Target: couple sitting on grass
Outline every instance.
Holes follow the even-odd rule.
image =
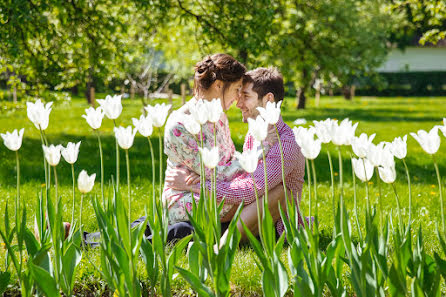
[[[165,182],[162,199],[168,210],[169,227],[168,240],[178,239],[193,232],[193,227],[188,221],[187,212],[192,212],[192,198],[198,203],[200,188],[200,167],[199,146],[195,137],[185,128],[184,120],[190,113],[190,107],[197,103],[197,99],[209,100],[219,98],[224,111],[228,110],[235,100],[246,124],[249,118],[255,119],[259,114],[257,107],[265,107],[268,102],[281,102],[284,98],[283,76],[274,68],[259,68],[246,72],[245,66],[227,54],[215,54],[206,58],[195,66],[194,85],[194,97],[183,106],[170,115],[165,126],[164,147],[168,157]],[[217,180],[216,184],[217,202],[226,199],[220,215],[223,230],[228,226],[239,205],[245,203],[240,218],[254,235],[258,234],[257,218],[256,189],[258,194],[260,206],[265,190],[264,165],[260,154],[257,168],[252,175],[244,171],[235,156],[236,151],[230,133],[227,115],[223,112],[216,124],[208,122],[202,126],[203,146],[209,149],[218,146],[219,160],[216,170]],[[268,188],[268,207],[275,222],[277,234],[280,235],[284,229],[278,206],[279,202],[286,210],[286,202],[283,184],[281,155],[276,130],[271,124],[267,136],[263,144],[266,156]],[[280,118],[276,125],[283,148],[285,183],[289,191],[288,198],[292,195],[298,206],[304,180],[305,159],[296,143],[292,129]],[[261,144],[255,141],[253,136],[248,133],[245,138],[243,150],[259,149]],[[211,190],[211,171],[206,170],[206,187]],[[237,226],[244,239],[245,237],[242,225],[239,221]],[[141,218],[132,223],[134,225],[144,222],[145,218]],[[146,236],[150,236],[150,228],[146,227]],[[216,136],[214,141],[214,126]]]

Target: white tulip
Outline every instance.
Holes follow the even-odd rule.
[[[183,125],[184,125],[187,131],[193,135],[196,135],[200,133],[201,126],[200,125],[194,118],[193,116],[189,115],[184,115]]]
[[[336,132],[337,122],[336,120],[333,120],[329,118],[323,121],[313,121],[313,122],[315,126],[315,130],[316,134],[323,144],[324,143],[329,143],[332,139],[332,135]]]
[[[340,124],[335,126],[334,133],[331,134],[331,136],[333,144],[338,145],[350,145],[351,141],[354,136],[358,123],[352,124],[352,120],[351,122],[348,118],[345,118]]]
[[[9,149],[13,151],[18,151],[22,145],[22,141],[24,132],[24,128],[23,128],[18,132],[16,128],[12,133],[8,132],[5,133],[7,134],[0,134],[3,139],[4,143],[5,146]]]
[[[160,104],[157,104],[154,106],[149,105],[145,107],[146,112],[147,111],[151,118],[153,123],[153,126],[158,127],[158,128],[163,126],[167,118],[169,110],[170,110],[171,106],[170,104],[167,105],[164,103]]]
[[[391,143],[385,142],[385,147],[384,145],[383,153],[381,157],[381,161],[380,166],[384,167],[388,167],[395,166],[394,156],[391,151],[391,149],[390,151]]]
[[[403,138],[399,137],[396,137],[393,141],[390,146],[389,145],[390,150],[395,157],[399,159],[403,159],[406,157],[407,153],[407,134],[406,136],[405,134]]]
[[[395,166],[393,165],[394,166],[384,167],[378,167],[379,175],[382,181],[386,183],[390,184],[394,183],[396,179],[396,175]]]
[[[97,101],[105,112],[105,114],[109,119],[114,120],[118,118],[122,112],[123,108],[122,106],[121,99],[122,95],[115,95],[113,96],[107,95],[105,99],[98,99]]]
[[[64,147],[60,145],[55,146],[51,144],[52,145],[48,146],[42,145],[44,152],[45,158],[50,165],[52,166],[56,166],[59,164],[61,155],[61,149]]]
[[[367,134],[363,133],[358,137],[354,137],[351,142],[353,152],[360,158],[364,158],[367,156],[367,152],[369,147],[373,140],[376,134],[373,134],[368,137]]]
[[[145,137],[149,137],[152,135],[153,131],[153,123],[151,118],[148,114],[147,116],[141,115],[139,119],[136,118],[132,118],[132,120],[133,124],[140,134]]]
[[[421,146],[427,153],[432,155],[436,153],[438,150],[440,146],[440,138],[438,134],[438,126],[436,126],[430,130],[428,134],[425,130],[420,130],[416,133],[418,134],[413,133],[409,133],[414,139],[418,141]]]
[[[81,142],[80,140],[77,144],[70,142],[68,143],[66,148],[62,148],[61,152],[63,157],[67,163],[72,164],[74,164],[77,160],[79,152],[79,149]]]
[[[361,181],[365,182],[369,181],[372,177],[373,176],[374,168],[373,164],[366,158],[364,159],[360,159],[352,158],[352,164],[355,174]]]
[[[262,141],[266,138],[268,131],[268,122],[264,121],[262,117],[259,114],[255,120],[251,119],[253,118],[248,118],[249,131],[257,141]]]
[[[218,99],[213,99],[212,101],[208,101],[206,102],[208,113],[208,121],[212,123],[216,123],[220,119],[222,112],[223,114],[223,109],[222,107],[220,98],[216,98]]]
[[[293,133],[295,137],[296,142],[300,147],[306,136],[306,134],[311,133],[313,134],[313,139],[314,137],[315,130],[313,127],[307,128],[305,128],[300,126],[298,127],[294,127],[293,129]]]
[[[282,101],[278,102],[279,103],[268,101],[266,105],[266,108],[261,107],[257,107],[257,109],[260,113],[260,114],[263,118],[268,124],[275,125],[278,121],[280,117],[281,110],[280,107],[282,103]]]
[[[105,114],[102,108],[100,107],[99,107],[95,109],[93,107],[89,107],[91,108],[85,109],[86,114],[81,117],[85,118],[90,127],[95,130],[100,128],[102,123],[103,118]]]
[[[239,161],[242,167],[245,171],[249,173],[253,173],[256,169],[258,164],[258,152],[254,149],[250,150],[248,150],[241,153],[236,151],[234,154],[235,156]]]
[[[33,123],[37,129],[46,130],[48,126],[49,122],[49,116],[51,112],[52,108],[51,107],[53,103],[54,102],[49,102],[44,107],[44,105],[40,99],[38,99],[35,103],[29,102],[25,103],[27,104],[27,115],[28,117]]]
[[[208,120],[208,108],[207,103],[202,99],[198,99],[200,100],[196,100],[194,104],[190,104],[189,111],[191,115],[195,120],[197,122],[201,125],[204,125]]]
[[[219,156],[218,147],[214,147],[210,150],[206,148],[199,148],[202,158],[204,164],[207,168],[211,169],[215,168],[218,164],[219,160]]]
[[[127,128],[120,126],[121,127],[116,127],[114,128],[115,136],[118,142],[119,146],[123,149],[128,150],[133,144],[134,138],[138,129],[132,129],[132,126],[128,126]]]
[[[96,174],[92,174],[91,176],[88,176],[87,172],[84,170],[82,170],[79,175],[78,180],[78,187],[79,191],[83,194],[85,194],[91,191],[94,185]]]
[[[307,137],[302,143],[302,145],[300,145],[302,154],[303,154],[306,159],[312,160],[316,159],[319,154],[321,150],[321,142],[319,138],[315,140],[310,137]]]
[[[445,137],[446,137],[446,118],[443,118],[443,126],[439,126],[439,128],[442,132]]]

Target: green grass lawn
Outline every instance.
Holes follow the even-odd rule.
[[[307,110],[296,110],[294,98],[287,98],[283,105],[283,118],[292,128],[295,118],[305,118],[310,126],[312,120],[322,120],[328,117],[341,120],[347,117],[359,124],[356,135],[364,132],[368,134],[377,133],[374,143],[381,141],[391,141],[397,136],[401,136],[422,129],[429,130],[435,125],[439,125],[446,114],[446,98],[389,98],[357,97],[351,102],[338,97],[323,97],[319,108],[313,107],[313,100],[309,101]],[[413,214],[415,226],[422,225],[426,249],[430,253],[437,251],[438,243],[434,232],[437,224],[441,225],[439,189],[431,157],[425,153],[414,139],[409,136],[407,164],[412,176]],[[46,132],[49,143],[60,144],[82,141],[78,161],[75,165],[76,177],[82,168],[90,173],[97,173],[99,182],[100,166],[97,139],[81,115],[88,106],[84,99],[75,99],[71,102],[55,102],[50,118],[50,125]],[[18,128],[25,128],[23,145],[20,151],[21,171],[21,192],[29,214],[35,209],[37,195],[45,186],[41,143],[38,131],[28,119],[22,103],[17,109],[0,109],[0,133]],[[130,150],[132,189],[132,220],[144,214],[144,208],[152,189],[149,146],[147,140],[138,134],[134,145]],[[322,240],[321,244],[327,244],[333,225],[330,191],[330,175],[326,151],[329,150],[333,158],[336,183],[339,177],[337,151],[332,146],[323,148],[321,154],[315,161],[317,170],[320,225],[327,240]],[[232,275],[233,291],[243,295],[261,295],[261,275],[254,262],[255,254],[247,247],[243,247],[237,255]],[[12,206],[16,192],[15,155],[0,144],[0,214],[4,213],[6,202]],[[105,118],[101,130],[103,144],[106,182],[115,174],[115,145],[112,122]],[[64,220],[69,221],[71,217],[71,168],[62,160],[58,168],[60,191],[63,200]],[[101,277],[84,256],[78,276],[78,289],[102,292],[104,284],[96,281]],[[234,106],[228,113],[232,137],[237,149],[241,150],[248,125],[241,122],[241,113]],[[353,189],[349,148],[344,148],[343,156],[345,201],[349,210],[353,210]],[[403,164],[397,159],[397,186],[405,220],[408,214],[408,191]],[[118,124],[125,126],[130,125],[132,117],[139,117],[142,107],[140,101],[124,100],[122,116],[118,120]],[[383,217],[396,219],[396,205],[392,188],[383,183],[382,195]],[[96,230],[96,221],[91,203],[87,199],[84,203],[83,217],[84,229],[90,231]],[[436,156],[442,177],[446,175],[446,138],[442,137],[442,144]],[[174,285],[179,295],[188,295],[192,292],[185,281],[178,277]],[[370,183],[370,197],[373,204],[378,203],[379,196],[375,175]],[[365,187],[358,181],[358,202],[361,215],[365,207]],[[126,184],[125,157],[121,151],[121,186]],[[302,210],[308,214],[307,188],[305,186],[302,197]],[[158,130],[152,138],[154,149],[158,148]],[[97,262],[96,251],[89,251],[87,257]],[[76,216],[79,215],[80,194],[76,195]],[[92,195],[100,195],[100,183],[96,184]],[[0,254],[0,267],[4,267],[4,250]],[[179,263],[186,266],[187,260],[185,256]],[[33,219],[28,215],[29,227],[33,225]],[[173,108],[178,108],[182,102],[176,101]],[[287,258],[284,250],[283,259]]]

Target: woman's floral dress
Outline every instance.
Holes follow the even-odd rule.
[[[172,112],[166,122],[164,140],[164,150],[168,157],[166,171],[179,165],[186,166],[188,169],[200,174],[200,159],[198,147],[200,146],[200,140],[199,135],[193,135],[187,131],[183,123],[185,115],[189,114],[189,106],[196,103],[196,99],[193,98],[179,109]],[[217,180],[226,180],[244,172],[239,162],[234,157],[235,147],[230,135],[228,120],[226,114],[222,113],[221,117],[215,125],[216,140],[219,151],[219,162],[216,170]],[[199,200],[199,195],[193,195],[189,192],[174,190],[164,185],[163,198],[164,205],[168,206],[169,220],[170,224],[188,220],[187,211],[191,212],[192,208],[192,199]],[[215,146],[214,135],[214,123],[208,122],[202,126],[202,130],[203,146],[209,149]],[[230,211],[233,205],[228,204],[223,206],[220,216],[222,217]],[[210,179],[214,171],[205,168],[206,179]]]

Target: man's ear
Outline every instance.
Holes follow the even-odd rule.
[[[274,94],[270,92],[268,93],[263,97],[262,101],[263,107],[265,107],[267,103],[267,102],[271,102],[274,103],[275,101]]]

